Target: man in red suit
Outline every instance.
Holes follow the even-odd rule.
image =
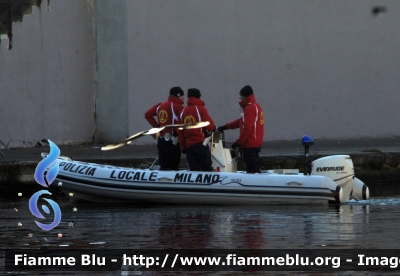
[[[263,142],[264,132],[264,117],[262,108],[256,101],[254,96],[252,87],[246,84],[240,91],[240,100],[239,105],[243,108],[243,112],[240,118],[217,128],[219,132],[229,129],[233,129],[240,128],[240,134],[238,139],[233,143],[232,148],[240,147],[242,150],[244,162],[246,166],[246,173],[260,173],[259,153]]]
[[[174,87],[170,89],[169,97],[167,101],[154,105],[145,113],[145,117],[152,127],[161,127],[165,125],[172,125],[178,123],[179,119],[178,117],[184,108],[183,104],[184,102],[184,91],[179,87]],[[176,131],[169,129],[160,132],[160,135],[157,141],[158,154],[159,158],[160,170],[179,170],[179,166],[181,157],[181,150],[178,138],[178,135]],[[157,120],[153,118],[157,116]]]
[[[191,171],[212,171],[212,163],[210,149],[207,142],[204,144],[205,139],[216,129],[213,121],[208,113],[207,109],[204,107],[205,103],[201,99],[201,93],[199,89],[191,88],[188,91],[188,98],[187,107],[183,109],[180,118],[182,123],[186,124],[203,121],[210,121],[209,125],[203,128],[191,129],[187,129],[180,132],[183,137],[182,152],[187,154],[186,155],[189,167]]]

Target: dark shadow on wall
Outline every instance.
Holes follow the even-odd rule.
[[[12,44],[13,30],[12,26],[14,22],[22,22],[25,15],[32,13],[32,6],[36,6],[40,8],[43,0],[0,0],[0,35],[4,35],[4,34],[8,36],[9,43],[8,50],[12,49]],[[47,0],[47,7],[49,4],[50,0]]]
[[[387,12],[387,8],[384,6],[374,6],[371,11],[372,15],[376,17],[377,16],[380,14],[386,13]]]

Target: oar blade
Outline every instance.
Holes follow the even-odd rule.
[[[124,140],[123,141],[127,142],[132,141],[138,138],[147,132],[148,131],[142,131],[140,132],[135,134],[129,137]]]
[[[201,128],[209,125],[210,123],[209,121],[205,121],[203,122],[197,122],[188,124],[184,124],[168,125],[164,127],[167,129],[177,129],[181,130],[186,129],[190,129]]]
[[[126,145],[131,143],[134,140],[140,137],[145,133],[148,131],[142,131],[140,132],[135,134],[129,137],[128,138],[116,143],[107,145],[102,147],[101,146],[101,150],[105,151],[110,150],[112,150]]]
[[[160,127],[158,128],[153,128],[145,132],[144,135],[153,135],[160,132],[161,131],[166,127]]]
[[[122,146],[126,145],[126,142],[121,142],[119,143],[111,144],[101,147],[101,150],[104,151],[112,150],[118,148],[122,147]]]
[[[188,125],[183,127],[183,129],[191,129],[200,128],[210,125],[210,122],[209,121],[205,121],[203,122],[199,122]]]
[[[144,135],[151,135],[155,140],[158,136],[157,134],[164,129],[177,129],[181,130],[186,129],[190,129],[201,128],[209,125],[210,124],[207,120],[203,122],[197,122],[189,124],[184,124],[168,125],[161,127],[157,128],[153,128],[147,131],[142,131],[131,136],[119,142],[101,147],[101,150],[105,151],[110,150],[112,150],[126,145],[131,143],[132,141],[137,139]]]

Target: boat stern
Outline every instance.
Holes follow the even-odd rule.
[[[342,203],[347,201],[351,199],[369,199],[369,190],[367,186],[359,179],[355,178],[354,167],[351,157],[348,155],[334,155],[320,158],[312,162],[312,175],[319,175],[324,176],[333,180],[337,185],[341,187],[343,195],[343,200],[339,201]]]

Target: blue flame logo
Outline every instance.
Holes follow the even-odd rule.
[[[59,166],[57,160],[60,154],[60,150],[59,149],[52,141],[48,140],[48,141],[50,145],[50,151],[49,155],[40,162],[39,163],[36,168],[35,171],[34,177],[37,183],[47,188],[53,182],[57,175],[59,171]],[[47,168],[49,168],[46,175],[45,174]]]
[[[48,140],[50,147],[50,152],[37,166],[35,170],[34,177],[36,182],[42,186],[48,188],[46,187],[50,186],[55,179],[59,171],[59,165],[57,159],[60,154],[60,150],[52,141]],[[61,219],[61,211],[57,203],[50,199],[44,198],[44,200],[48,202],[52,208],[54,212],[54,221],[50,224],[45,224],[35,221],[35,222],[41,229],[46,231],[50,230],[54,228],[60,223]],[[44,194],[52,194],[46,190],[42,190],[37,192],[30,198],[29,203],[29,208],[31,212],[35,217],[43,219],[45,218],[39,210],[37,205],[40,196]],[[46,205],[41,205],[42,210],[47,214],[51,213],[49,209]]]

